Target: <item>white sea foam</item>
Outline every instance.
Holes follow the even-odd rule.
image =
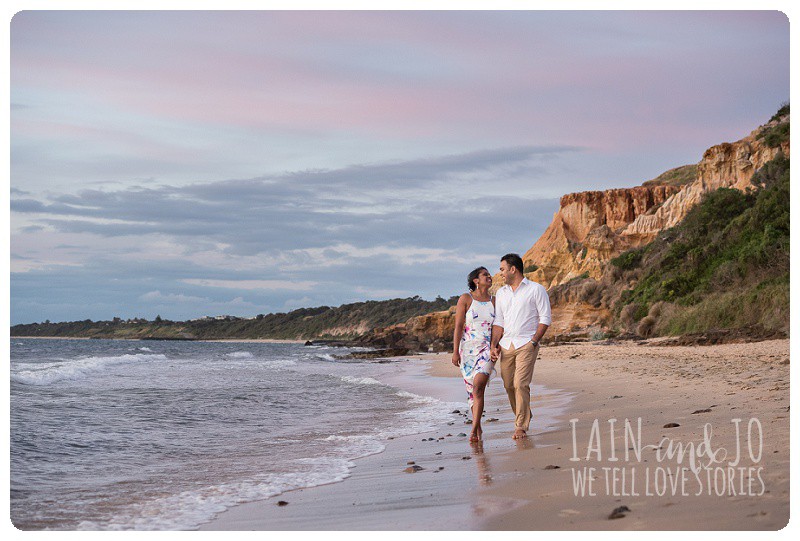
[[[153,351],[150,348],[146,347],[141,347],[137,349],[140,351],[151,352]]]
[[[420,404],[430,404],[441,403],[441,401],[437,399],[432,397],[424,396],[419,395],[405,391],[401,391],[396,393],[396,395],[402,397],[411,399],[413,403]]]
[[[369,377],[357,377],[345,375],[346,376],[339,376],[342,380],[349,383],[367,385],[385,385],[379,381]]]
[[[24,365],[27,369],[21,369],[11,374],[11,380],[20,383],[30,385],[47,385],[64,380],[76,380],[83,379],[104,371],[113,366],[132,364],[151,361],[163,361],[167,360],[166,356],[159,354],[152,355],[140,354],[125,354],[125,355],[105,357],[93,357],[37,364],[28,364]]]
[[[329,361],[333,361],[337,360],[334,356],[330,354],[323,353],[321,354],[317,354],[315,355],[317,358]]]
[[[316,486],[340,481],[349,477],[353,462],[343,458],[320,457],[311,459],[301,459],[294,461],[300,471],[267,474],[258,479],[210,486],[136,504],[114,517],[107,523],[84,521],[78,525],[77,530],[190,530],[212,519],[218,514],[235,505],[253,501],[264,500],[292,489]]]
[[[249,358],[253,358],[253,354],[251,352],[245,351],[236,351],[238,352],[234,352],[226,354],[226,357],[237,359]]]

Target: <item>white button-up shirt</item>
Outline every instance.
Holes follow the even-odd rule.
[[[551,310],[549,298],[546,289],[541,285],[524,278],[515,291],[508,285],[501,287],[496,294],[495,318],[493,324],[505,329],[499,345],[507,350],[512,345],[516,349],[531,341],[539,324],[551,325]]]

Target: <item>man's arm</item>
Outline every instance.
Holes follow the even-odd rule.
[[[541,323],[537,326],[537,330],[532,339],[533,342],[539,343],[549,327],[550,326],[545,324]]]
[[[548,294],[546,289],[541,285],[539,290],[534,293],[534,300],[539,317],[539,323],[536,331],[532,339],[535,342],[539,343],[542,338],[551,324],[551,308]]]

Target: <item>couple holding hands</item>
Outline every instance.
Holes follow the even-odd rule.
[[[522,258],[516,254],[507,254],[501,258],[500,273],[506,282],[493,297],[490,293],[492,278],[486,267],[478,267],[468,275],[469,292],[461,295],[457,304],[452,363],[460,368],[466,385],[468,400],[473,416],[473,426],[470,435],[471,443],[482,439],[481,417],[484,409],[484,392],[489,381],[495,374],[494,364],[499,360],[501,375],[515,419],[514,439],[526,438],[532,415],[530,407],[530,387],[534,366],[539,350],[539,343],[551,322],[551,308],[546,289],[541,285],[524,278]]]

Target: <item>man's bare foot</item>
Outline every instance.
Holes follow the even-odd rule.
[[[523,439],[527,437],[526,431],[520,428],[516,428],[512,437],[514,439]]]
[[[475,426],[471,432],[470,434],[469,441],[472,442],[477,442],[481,441],[482,437],[482,428],[479,426]]]

